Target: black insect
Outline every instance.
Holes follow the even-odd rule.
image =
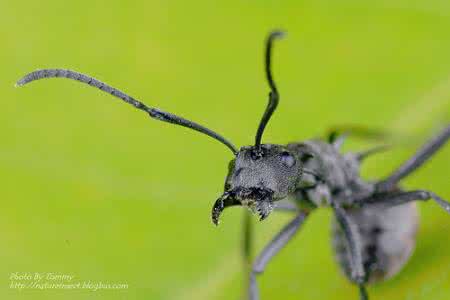
[[[347,277],[359,287],[360,299],[368,299],[366,284],[386,279],[397,273],[409,258],[414,247],[418,221],[415,201],[432,199],[450,214],[450,204],[432,192],[423,190],[405,191],[398,186],[399,181],[413,172],[432,156],[450,138],[450,124],[439,134],[428,142],[413,156],[382,180],[373,182],[362,179],[359,174],[360,165],[364,158],[378,150],[374,148],[364,152],[341,154],[339,149],[346,135],[332,134],[328,141],[312,140],[284,145],[261,144],[263,132],[279,102],[279,94],[271,73],[271,53],[274,40],[282,36],[282,32],[274,31],[268,36],[266,45],[265,70],[270,88],[269,101],[256,133],[255,144],[238,149],[222,136],[198,124],[178,116],[150,107],[120,91],[91,77],[73,71],[58,69],[48,69],[32,72],[17,82],[19,86],[44,78],[63,77],[86,83],[119,98],[135,107],[148,113],[152,118],[190,128],[205,134],[225,144],[234,154],[225,182],[224,192],[214,204],[212,210],[212,222],[217,225],[222,211],[229,206],[245,206],[252,212],[258,214],[261,220],[267,218],[273,210],[290,211],[296,215],[264,249],[252,264],[249,276],[249,300],[259,299],[256,276],[264,271],[268,262],[295,234],[312,211],[321,206],[331,206],[334,212],[333,243],[338,261]],[[246,214],[244,225],[244,256],[250,261],[250,229],[249,214]]]

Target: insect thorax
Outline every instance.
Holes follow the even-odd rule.
[[[301,143],[294,143],[287,145],[288,149],[296,154],[301,162],[304,170],[296,190],[293,195],[296,200],[301,201],[309,201],[318,206],[330,205],[331,199],[339,204],[347,205],[352,204],[352,199],[363,196],[370,195],[374,188],[373,184],[362,180],[359,173],[360,163],[353,153],[342,154],[332,145],[319,140],[309,140]]]
[[[360,162],[355,154],[350,153],[342,154],[332,145],[318,140],[311,140],[300,143],[289,144],[288,148],[297,155],[302,162],[306,172],[302,175],[293,197],[301,206],[305,208],[305,201],[318,207],[329,205],[331,199],[347,208],[347,213],[358,228],[361,238],[361,251],[368,282],[370,283],[384,280],[393,276],[400,271],[411,255],[415,244],[415,239],[418,223],[418,217],[415,203],[409,203],[389,208],[374,204],[362,207],[351,208],[354,198],[364,198],[374,193],[374,184],[361,179],[359,171],[360,167]],[[339,227],[333,219],[332,233],[333,249],[338,263],[345,275],[351,280],[348,245]]]

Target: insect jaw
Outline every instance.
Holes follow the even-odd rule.
[[[274,193],[272,190],[264,188],[253,188],[238,188],[224,192],[214,204],[212,210],[212,220],[215,225],[218,225],[220,216],[224,209],[231,206],[246,206],[251,212],[260,216],[260,220],[266,219],[273,209],[273,197]]]

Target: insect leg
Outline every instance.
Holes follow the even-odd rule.
[[[251,265],[251,258],[253,242],[253,229],[250,211],[246,210],[244,211],[243,222],[243,227],[242,246],[242,250],[244,266],[244,271],[247,273],[248,270]]]
[[[361,162],[368,157],[372,156],[374,154],[380,153],[380,152],[388,150],[390,147],[387,145],[379,145],[360,152],[355,153],[355,156],[357,160]]]
[[[448,126],[439,134],[419,149],[416,154],[404,163],[398,168],[388,177],[382,181],[377,184],[377,190],[382,192],[391,189],[395,184],[418,168],[434,154],[438,150],[445,144],[450,137],[450,125],[446,125]]]
[[[345,141],[348,136],[348,132],[341,133],[341,134],[337,131],[333,131],[330,133],[329,134],[327,139],[330,144],[332,144],[335,149],[339,150]]]
[[[388,193],[376,194],[371,197],[361,201],[361,204],[385,204],[390,206],[394,206],[403,204],[412,201],[420,200],[425,201],[432,199],[439,205],[449,213],[450,213],[450,203],[446,201],[434,193],[429,191],[421,190],[417,190],[415,191],[402,192]]]
[[[247,274],[251,271],[252,251],[253,247],[253,226],[250,211],[246,210],[244,212],[242,225],[243,225],[242,237],[241,244],[242,258],[243,268],[243,272],[245,275],[244,279],[246,283],[248,280]],[[242,298],[245,299],[245,294]]]
[[[333,145],[335,149],[339,149],[342,145],[346,139],[348,136],[357,137],[364,139],[374,140],[375,141],[386,140],[389,136],[387,133],[381,130],[373,129],[362,126],[354,125],[346,125],[342,126],[336,126],[328,130],[327,137],[328,142]]]
[[[285,201],[281,201],[277,202],[274,209],[275,211],[288,212],[298,212],[299,210],[299,208],[294,203]]]
[[[253,226],[251,217],[251,213],[248,210],[244,211],[243,222],[242,248],[243,268],[246,275],[251,269],[252,254],[253,244]],[[284,201],[280,201],[274,209],[275,211],[286,212],[299,212],[299,208],[293,203]]]
[[[251,213],[248,210],[244,211],[243,222],[242,250],[243,258],[245,266],[250,266],[251,262],[251,257],[253,246],[253,241],[252,243],[253,235],[253,229],[251,217]],[[294,203],[285,201],[281,201],[277,203],[274,209],[275,211],[284,212],[299,212],[299,209]]]
[[[294,219],[287,224],[263,250],[257,258],[253,264],[252,269],[250,273],[249,296],[249,300],[259,300],[259,293],[257,284],[256,280],[256,276],[264,271],[269,261],[288,243],[299,229],[303,223],[308,214],[301,211]]]
[[[368,300],[368,295],[364,285],[366,281],[366,276],[364,268],[362,259],[361,246],[360,235],[356,226],[348,216],[345,210],[339,206],[333,203],[333,207],[335,214],[336,218],[342,230],[347,241],[348,249],[350,256],[351,275],[352,279],[359,287],[361,300]]]

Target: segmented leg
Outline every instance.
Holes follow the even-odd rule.
[[[346,138],[351,135],[352,136],[358,137],[366,139],[377,140],[384,140],[388,138],[388,134],[380,130],[367,128],[363,126],[351,125],[345,125],[343,126],[338,126],[331,129],[328,132],[327,140],[331,144],[337,149],[341,147]]]
[[[445,210],[450,214],[450,203],[440,197],[434,193],[429,191],[421,190],[415,190],[417,191],[400,192],[382,193],[376,194],[366,199],[361,201],[361,204],[385,204],[389,206],[394,206],[403,204],[407,202],[419,200],[426,201],[432,199]]]
[[[253,240],[253,227],[251,217],[251,213],[246,209],[243,216],[243,224],[242,247],[242,251],[244,266],[244,270],[248,270],[251,265],[251,260]],[[299,208],[292,202],[281,201],[276,204],[275,211],[286,212],[294,212],[299,213]]]
[[[287,224],[263,250],[257,258],[253,264],[252,269],[250,273],[249,296],[249,300],[259,300],[259,293],[257,284],[256,280],[256,276],[264,271],[269,261],[288,243],[299,229],[307,216],[308,213],[300,212],[294,219]]]
[[[360,300],[368,300],[368,295],[364,285],[366,281],[366,276],[363,263],[361,249],[361,244],[360,237],[357,226],[351,220],[344,209],[337,205],[333,204],[333,208],[335,213],[336,219],[341,227],[342,230],[347,241],[348,249],[350,257],[351,276],[353,281],[359,286],[360,296]]]
[[[242,257],[243,269],[243,274],[245,274],[244,281],[248,285],[248,278],[247,274],[251,271],[252,251],[253,247],[253,226],[251,218],[251,212],[245,209],[243,217],[243,228],[241,244]],[[246,294],[244,292],[243,299],[246,299]]]
[[[252,254],[253,236],[253,227],[251,218],[251,214],[248,210],[244,211],[243,222],[242,248],[242,252],[244,265],[244,269],[247,274],[251,265]],[[298,213],[299,209],[294,203],[285,201],[281,201],[276,204],[275,211],[286,212],[294,212]]]
[[[348,133],[346,132],[340,134],[336,131],[334,131],[330,133],[328,137],[328,142],[333,145],[334,148],[338,150],[339,150],[345,141],[348,136]]]
[[[243,256],[244,268],[245,272],[247,272],[251,264],[252,245],[253,241],[253,229],[250,211],[245,210],[247,211],[244,211],[243,222],[243,226],[242,247],[242,252]]]
[[[298,212],[299,210],[299,209],[294,203],[285,201],[279,201],[281,202],[277,202],[274,209],[275,211],[292,212]]]
[[[355,153],[356,159],[361,162],[368,157],[381,152],[384,151],[388,150],[390,147],[387,145],[379,145],[360,152]]]
[[[382,181],[377,184],[377,190],[381,192],[390,190],[393,187],[403,178],[410,174],[424,163],[444,145],[450,137],[450,125],[448,125],[442,132],[419,149],[416,154],[404,163],[398,168],[388,177]]]

